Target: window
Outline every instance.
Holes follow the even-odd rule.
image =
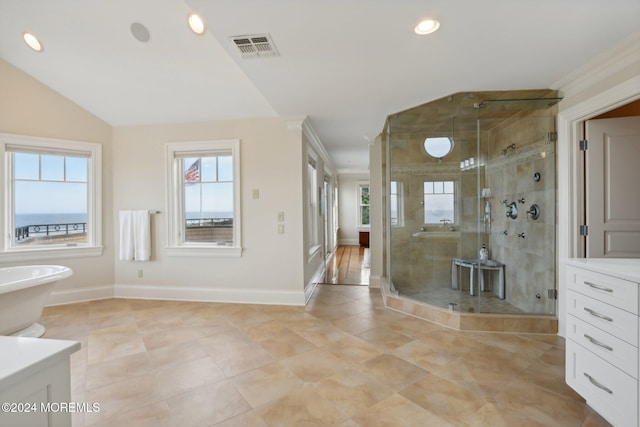
[[[390,222],[391,226],[403,226],[404,224],[403,194],[403,183],[398,181],[390,181]]]
[[[318,196],[316,163],[314,159],[309,158],[307,171],[308,173],[307,180],[308,204],[307,208],[308,228],[307,232],[308,238],[309,253],[310,255],[316,252],[318,248],[318,217],[319,213]]]
[[[370,227],[370,200],[369,183],[358,183],[358,227]]]
[[[424,224],[441,224],[446,220],[450,223],[456,223],[454,199],[455,201],[454,185],[454,181],[429,181],[424,183]]]
[[[5,166],[2,185],[5,193],[3,215],[5,219],[2,223],[7,228],[4,233],[5,238],[1,257],[3,261],[17,261],[29,259],[59,258],[63,253],[70,257],[101,254],[101,148],[99,144],[8,135],[0,135],[0,144]]]
[[[169,255],[190,255],[197,254],[227,256],[241,256],[239,196],[239,140],[225,140],[221,141],[182,143],[171,143],[167,145],[168,172],[169,224]]]

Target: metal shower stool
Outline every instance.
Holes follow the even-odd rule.
[[[501,300],[505,298],[505,293],[504,270],[505,265],[497,261],[492,260],[482,261],[479,259],[471,259],[453,258],[452,263],[452,270],[451,275],[452,289],[458,289],[457,272],[457,267],[464,267],[470,269],[470,295],[474,296],[474,282],[475,270],[478,270],[480,292],[485,290],[484,277],[484,271],[498,271],[498,296]]]

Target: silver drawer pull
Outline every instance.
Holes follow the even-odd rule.
[[[584,334],[584,337],[590,341],[591,343],[595,345],[603,348],[610,351],[613,351],[613,348],[601,342],[586,334]]]
[[[595,289],[600,290],[611,293],[613,292],[613,289],[598,285],[591,282],[585,281],[583,283],[588,286]]]
[[[597,381],[591,376],[585,372],[584,374],[589,380],[593,385],[605,391],[610,394],[613,394],[612,390],[601,384]]]
[[[607,321],[612,322],[613,320],[613,319],[607,316],[594,311],[594,310],[585,307],[584,310],[593,316],[600,318]]]

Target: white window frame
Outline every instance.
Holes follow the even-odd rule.
[[[317,160],[313,156],[309,155],[308,159],[307,174],[307,197],[308,201],[307,208],[307,230],[308,252],[309,259],[313,257],[321,248],[318,235],[318,224],[320,213],[320,194],[318,186],[318,177]]]
[[[0,248],[0,262],[14,262],[38,260],[99,256],[103,255],[102,234],[102,145],[95,143],[7,134],[0,134],[0,157],[4,163],[4,173],[0,174],[0,185],[4,192],[4,196],[0,201],[0,231],[5,238]],[[22,149],[27,151],[40,152],[44,154],[56,153],[61,155],[68,154],[81,153],[88,158],[87,191],[87,241],[80,243],[67,243],[43,245],[17,246],[11,244],[15,230],[13,184],[12,178],[13,170],[10,152]]]
[[[370,203],[367,205],[363,205],[361,202],[362,198],[361,197],[361,189],[364,187],[368,188],[369,192],[369,196],[371,195],[370,190],[371,192],[370,183],[365,181],[358,181],[357,184],[357,227],[360,229],[370,229],[370,224],[362,224],[362,206],[369,206],[369,221],[371,221],[371,207]]]
[[[426,197],[430,195],[441,194],[451,194],[453,199],[453,212],[454,218],[450,219],[451,220],[450,225],[458,225],[459,217],[459,213],[457,209],[456,198],[459,190],[458,187],[458,181],[451,179],[440,179],[436,180],[431,180],[423,181],[422,189],[423,195],[423,203],[422,220],[425,225],[443,225],[445,224],[440,222],[436,223],[430,223],[424,222],[425,218],[426,212],[428,205]],[[452,183],[453,189],[453,193],[430,193],[428,194],[424,192],[424,184],[428,182],[435,183]]]
[[[405,223],[404,214],[404,185],[403,181],[397,180],[396,181],[392,180],[391,182],[396,182],[396,191],[395,195],[397,216],[397,223],[395,224],[391,223],[391,216],[389,219],[392,228],[400,228],[404,227]],[[389,194],[389,202],[391,206],[392,195],[394,195],[391,191],[391,187],[390,185]]]
[[[230,139],[226,140],[220,140],[166,143],[167,202],[168,245],[166,249],[169,256],[196,256],[219,257],[240,257],[242,253],[241,237],[240,168],[240,139]],[[184,172],[176,158],[191,155],[197,157],[207,153],[216,154],[222,151],[231,152],[233,164],[233,192],[234,196],[233,205],[233,244],[229,246],[221,246],[216,243],[208,242],[186,242],[182,232],[185,221],[183,201],[183,188]]]

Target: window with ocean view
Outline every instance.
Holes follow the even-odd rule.
[[[457,220],[455,213],[455,186],[453,181],[428,181],[424,183],[424,224],[446,224],[445,219],[450,224],[455,224]]]
[[[168,166],[171,173],[168,191],[171,208],[169,213],[170,235],[170,255],[186,255],[191,252],[230,256],[239,255],[240,242],[238,190],[239,180],[238,141],[213,141],[211,142],[177,143],[168,144]]]
[[[43,250],[61,251],[66,249],[72,257],[80,254],[75,250],[98,246],[100,242],[100,232],[95,230],[99,223],[100,193],[96,191],[100,168],[95,162],[100,160],[101,148],[98,144],[6,135],[0,135],[1,147],[6,167],[2,180],[6,192],[4,213],[9,230],[5,232],[6,239],[3,250],[3,257],[10,252],[26,254],[31,250],[37,250],[38,256],[47,258]]]

